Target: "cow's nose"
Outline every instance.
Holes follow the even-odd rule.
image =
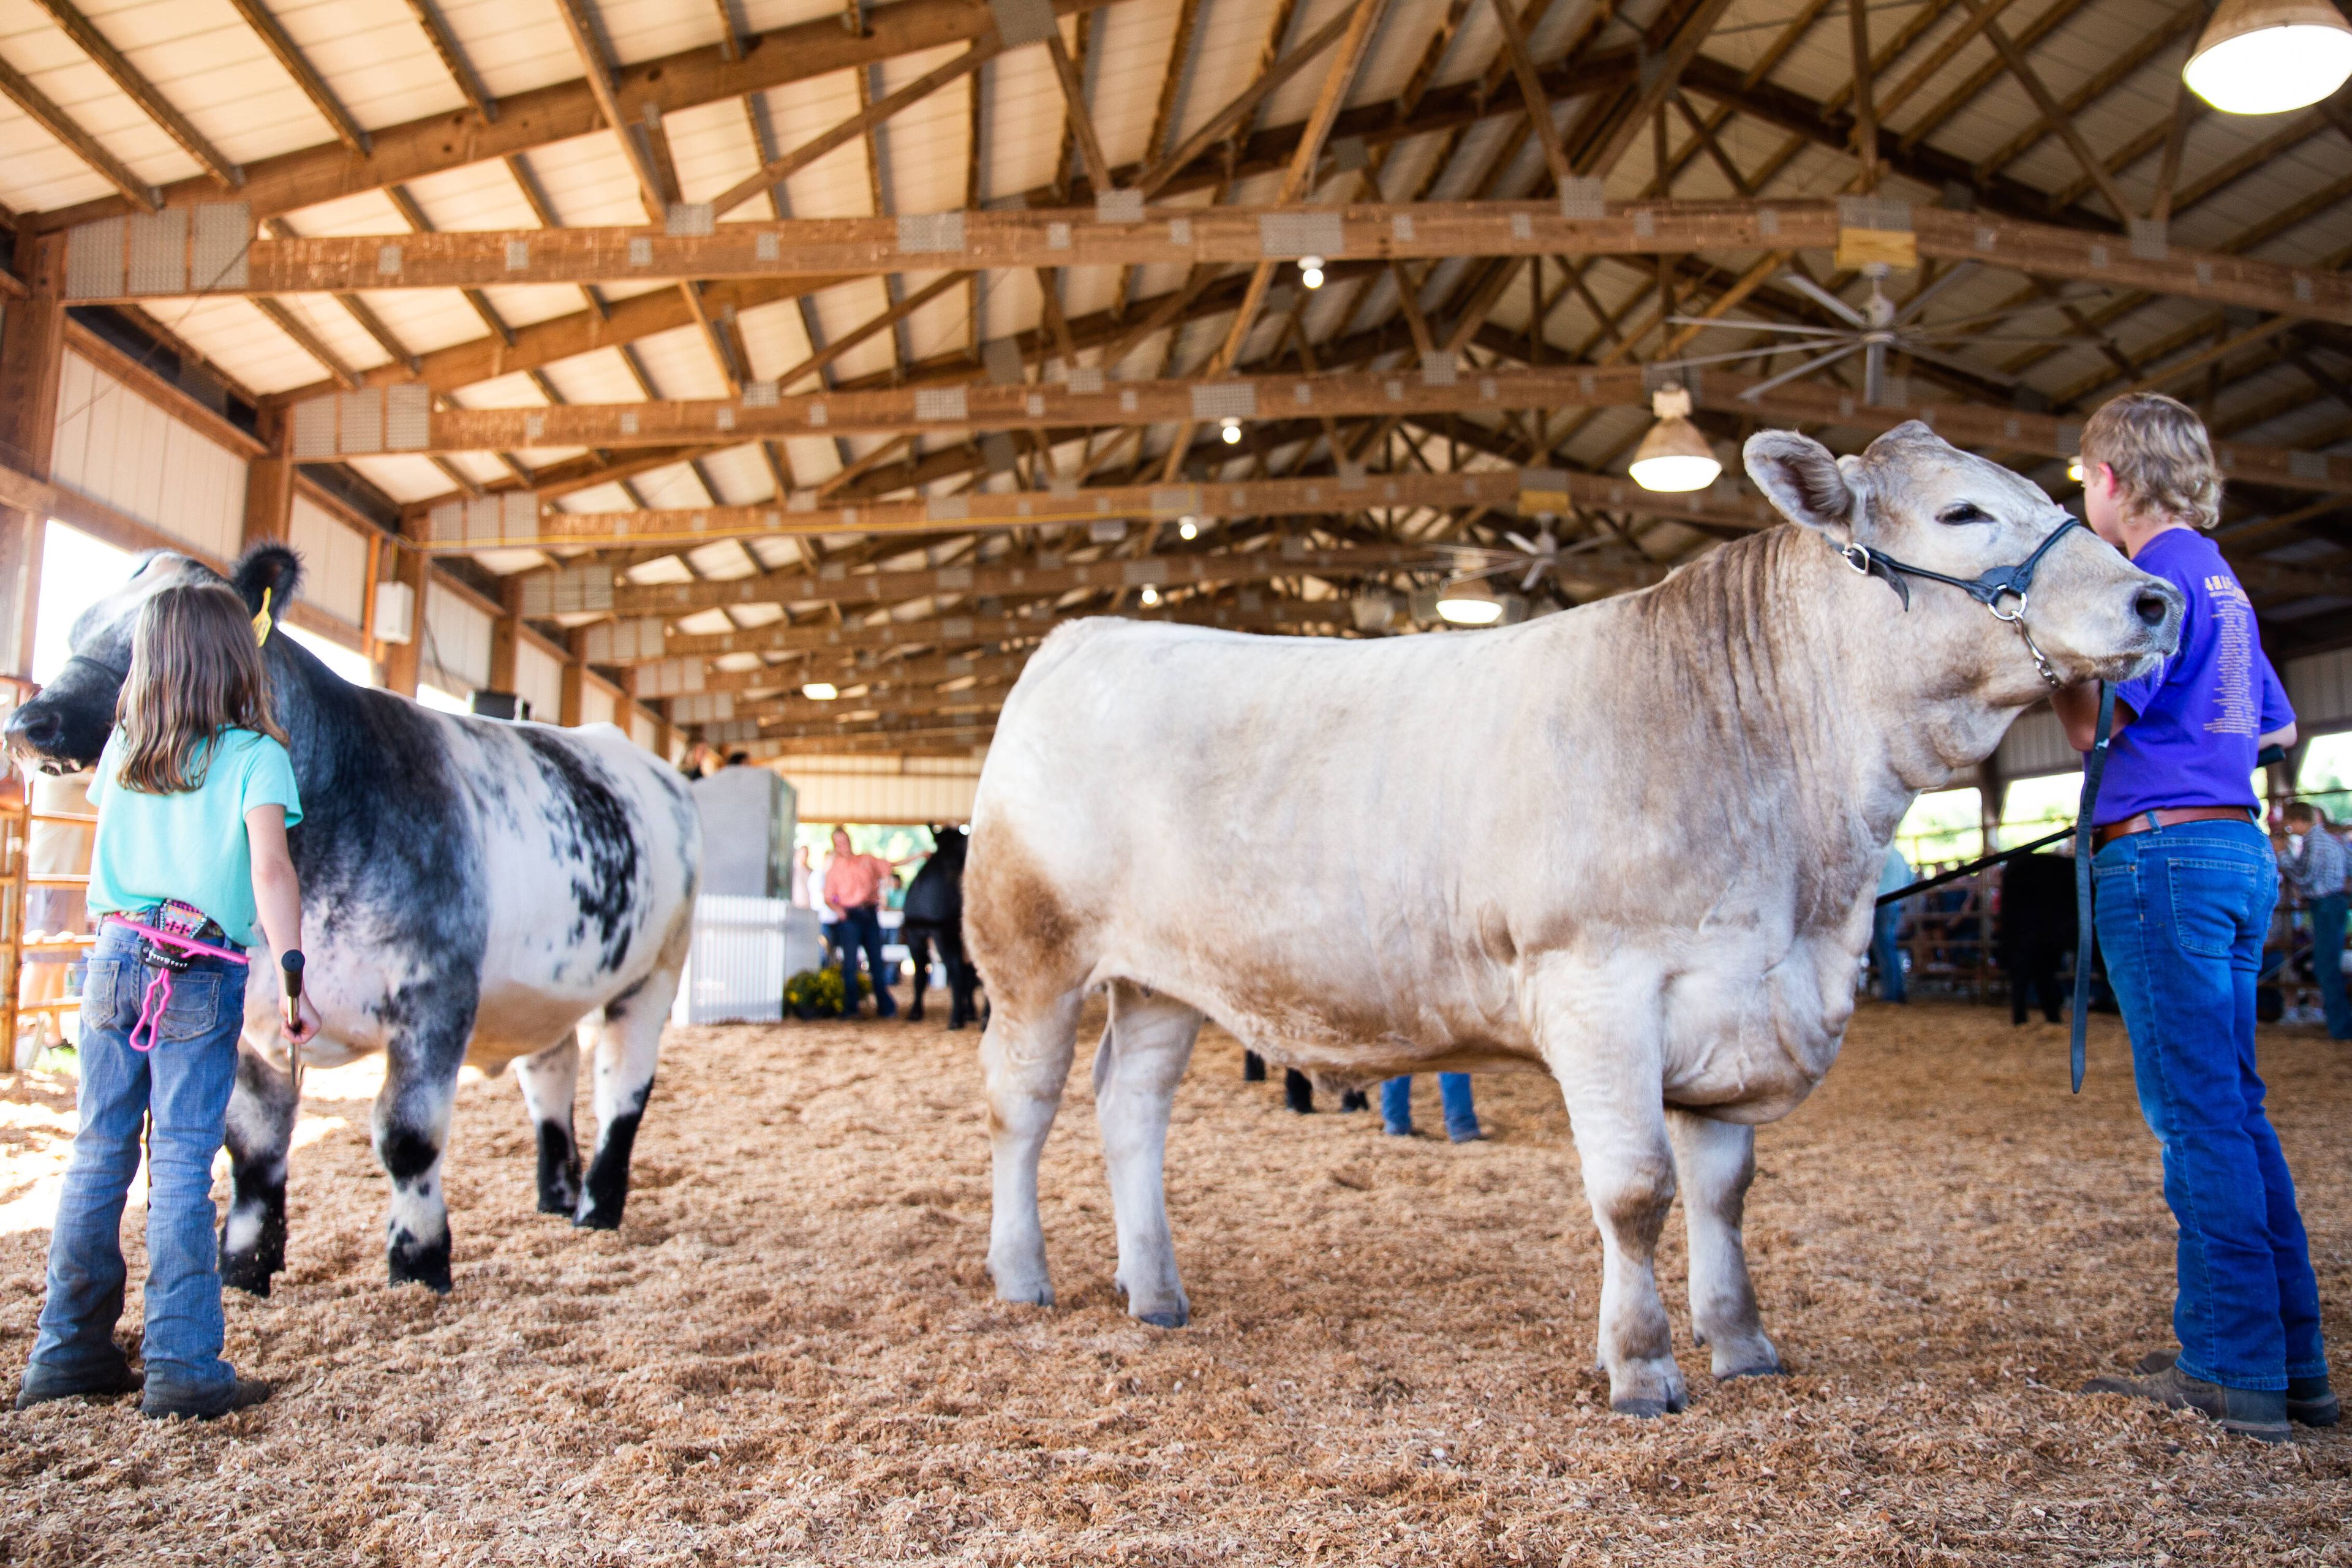
[[[5,728],[9,736],[44,752],[53,749],[62,738],[63,720],[54,710],[28,707],[18,710],[9,720]]]
[[[2135,599],[2134,609],[2142,623],[2150,627],[2161,626],[2173,611],[2173,602],[2165,595],[2152,592],[2143,592]]]

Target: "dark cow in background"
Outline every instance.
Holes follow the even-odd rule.
[[[271,635],[264,646],[277,718],[286,732],[305,815],[288,836],[303,897],[307,988],[324,1022],[306,1058],[327,1068],[380,1050],[387,1067],[373,1115],[374,1148],[393,1182],[386,1245],[391,1279],[449,1289],[451,1246],[440,1171],[458,1068],[469,1061],[493,1073],[512,1061],[538,1134],[540,1207],[593,1228],[621,1222],[634,1138],[654,1079],[659,1039],[687,953],[700,854],[700,818],[680,776],[609,724],[571,729],[446,715],[341,679],[290,637]],[[285,1183],[298,1100],[278,1025],[278,966],[256,949],[226,1136],[235,1190],[220,1244],[226,1281],[263,1295],[285,1260]],[[184,555],[157,551],[142,558],[127,584],[79,618],[67,669],[7,721],[8,749],[58,773],[94,763],[112,726],[138,609],[163,586],[217,574]],[[300,566],[291,550],[266,544],[239,562],[231,583],[250,605],[281,614],[298,588]],[[593,1048],[597,1142],[583,1177],[572,1124],[580,1055]]]
[[[922,1021],[933,946],[947,973],[950,994],[950,1030],[960,1030],[973,1019],[978,974],[965,953],[962,931],[963,907],[961,882],[969,840],[967,828],[933,824],[934,848],[908,888],[902,905],[901,938],[908,951],[912,1002],[907,1016],[910,1021]]]
[[[2025,1023],[2030,998],[2037,1000],[2048,1023],[2061,1023],[2063,994],[2058,970],[2076,946],[2078,925],[2074,858],[2065,856],[2039,854],[2012,858],[2002,868],[1998,941],[2000,957],[2010,992],[2013,1026]]]

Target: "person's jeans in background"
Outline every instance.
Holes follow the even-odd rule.
[[[2327,1032],[2336,1040],[2352,1039],[2352,997],[2348,997],[2343,965],[2347,911],[2347,895],[2341,891],[2313,900],[2308,908],[2313,935],[2313,960],[2316,983],[2321,994]]]
[[[2178,1222],[2176,1327],[2181,1372],[2208,1382],[2251,1390],[2283,1390],[2288,1378],[2326,1373],[2315,1279],[2288,1168],[2263,1108],[2265,1088],[2256,1070],[2254,988],[2277,890],[2276,865],[2265,837],[2249,822],[2206,820],[2117,838],[2097,853],[2095,865],[2096,931],[2131,1039],[2138,1095],[2145,1120],[2161,1143],[2165,1197]]]
[[[863,951],[878,1017],[895,1016],[898,1005],[885,980],[887,966],[883,953],[884,935],[877,909],[872,906],[842,910],[838,928],[845,994],[845,1014],[856,1013],[856,980],[859,955]]]
[[[1871,947],[1872,961],[1878,970],[1881,999],[1888,1002],[1903,1003],[1907,999],[1902,953],[1897,942],[1901,918],[1901,906],[1896,902],[1874,910]]]
[[[139,963],[137,936],[108,921],[91,954],[83,987],[77,1131],[62,1185],[47,1263],[47,1293],[31,1362],[65,1377],[100,1373],[121,1363],[111,1334],[124,1305],[126,1271],[119,1234],[127,1194],[139,1165],[142,1120],[152,1112],[143,1356],[150,1395],[208,1395],[235,1384],[234,1373],[221,1356],[226,1327],[217,1269],[212,1165],[224,1140],[226,1112],[236,1073],[247,970],[201,957],[177,975],[152,1050],[134,1051],[127,1041],[153,973]]]
[[[1469,1073],[1443,1073],[1438,1075],[1444,1121],[1449,1138],[1457,1142],[1475,1141],[1482,1136],[1473,1100]],[[1411,1098],[1412,1077],[1408,1075],[1386,1079],[1381,1086],[1381,1109],[1386,1133],[1404,1137],[1412,1133]]]

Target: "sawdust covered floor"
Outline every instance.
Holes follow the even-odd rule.
[[[1479,1079],[1488,1144],[1384,1139],[1373,1115],[1288,1115],[1275,1084],[1244,1085],[1234,1043],[1213,1032],[1195,1058],[1171,1139],[1174,1223],[1196,1321],[1177,1333],[1132,1325],[1109,1286],[1114,1242],[1081,1062],[1044,1175],[1058,1310],[1000,1307],[983,1279],[988,1173],[972,1034],[905,1024],[703,1029],[673,1034],[639,1146],[637,1186],[618,1235],[586,1235],[533,1213],[531,1141],[508,1081],[462,1089],[448,1178],[458,1245],[453,1296],[383,1287],[382,1181],[365,1144],[365,1102],[316,1096],[292,1191],[291,1269],[267,1303],[231,1294],[231,1354],[280,1384],[276,1403],[210,1427],[144,1423],[127,1405],[0,1415],[0,1559],[37,1563],[1491,1563],[1568,1561],[2158,1563],[2346,1561],[2352,1438],[2310,1435],[2276,1450],[2220,1437],[2203,1422],[2061,1392],[2168,1339],[2169,1231],[2116,1026],[2102,1019],[2086,1094],[2064,1093],[2063,1034],[1983,1010],[1865,1008],[1827,1086],[1790,1121],[1764,1131],[1749,1232],[1768,1320],[1795,1375],[1716,1386],[1685,1336],[1678,1237],[1665,1264],[1692,1410],[1653,1424],[1612,1416],[1591,1357],[1599,1261],[1559,1102],[1540,1078]],[[2266,1060],[2339,1345],[2352,1343],[2350,1056],[2309,1035],[2271,1032]],[[0,1352],[13,1373],[30,1344],[46,1232],[0,1236]]]

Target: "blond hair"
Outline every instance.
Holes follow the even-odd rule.
[[[209,746],[224,730],[240,727],[287,742],[271,713],[268,671],[257,647],[250,613],[236,591],[220,583],[193,583],[162,588],[141,608],[134,630],[130,668],[117,704],[122,753],[117,778],[123,788],[152,795],[184,793],[202,787]]]
[[[2086,474],[2099,464],[2108,467],[2123,500],[2133,512],[2180,519],[2204,531],[2213,528],[2219,517],[2223,485],[2207,430],[2196,414],[2181,402],[2159,393],[2135,393],[2113,399],[2097,409],[2083,427],[2080,456]]]

